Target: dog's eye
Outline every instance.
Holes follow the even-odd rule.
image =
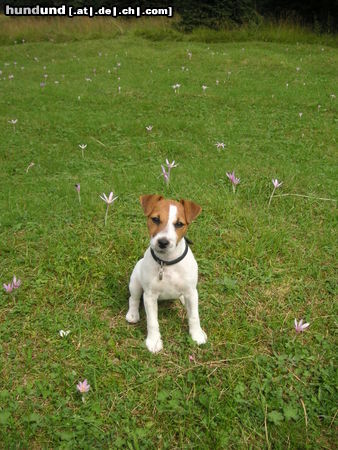
[[[158,217],[152,217],[151,219],[153,223],[157,224],[158,226],[160,223],[160,218]]]
[[[174,224],[175,228],[181,228],[185,225],[183,223],[178,221],[179,222],[177,222]]]

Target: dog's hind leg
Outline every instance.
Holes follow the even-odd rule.
[[[129,308],[128,312],[126,316],[126,320],[130,323],[137,323],[140,319],[139,309],[140,301],[143,291],[142,287],[138,279],[137,275],[137,264],[131,276],[129,287],[130,293],[129,304]]]

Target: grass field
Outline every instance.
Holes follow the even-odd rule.
[[[68,448],[193,449],[223,448],[332,449],[336,443],[335,303],[337,139],[337,49],[323,45],[248,42],[207,44],[196,42],[152,42],[128,34],[115,39],[59,43],[53,42],[27,43],[0,47],[0,90],[1,152],[0,227],[1,283],[10,283],[14,274],[23,282],[17,290],[0,293],[0,447],[8,449]],[[199,285],[201,322],[209,338],[207,345],[196,347],[188,335],[186,313],[179,301],[161,303],[158,316],[165,350],[154,356],[145,347],[146,322],[143,307],[139,324],[132,326],[126,322],[129,274],[149,243],[145,222],[138,198],[146,193],[162,193],[168,197],[194,199],[204,210],[188,232],[200,270]],[[105,205],[98,195],[112,191],[118,196],[104,225]],[[160,170],[167,157],[179,165],[172,170],[170,186],[166,186]],[[75,385],[86,378],[91,386],[83,403]],[[234,171],[241,180],[235,194],[225,173]],[[302,333],[295,333],[294,318],[306,320],[311,325]],[[283,182],[268,207],[273,177]],[[74,185],[81,184],[81,205]],[[60,329],[71,331],[65,338],[59,335]],[[171,85],[182,84],[176,95]],[[216,149],[216,142],[224,142],[225,148]],[[82,154],[79,144],[87,144]]]

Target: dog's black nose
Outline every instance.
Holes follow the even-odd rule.
[[[161,239],[159,239],[158,242],[159,247],[162,249],[166,248],[169,244],[169,241],[167,239],[163,238]]]

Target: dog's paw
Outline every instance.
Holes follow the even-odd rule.
[[[191,334],[192,339],[199,345],[204,344],[207,342],[207,336],[205,332],[200,328],[199,329],[192,331]]]
[[[145,342],[146,342],[146,345],[149,351],[153,353],[157,353],[161,351],[163,347],[163,344],[160,336],[157,336],[153,338],[147,338]]]
[[[136,323],[140,320],[140,316],[139,311],[133,311],[129,310],[126,316],[126,320],[130,323]]]

